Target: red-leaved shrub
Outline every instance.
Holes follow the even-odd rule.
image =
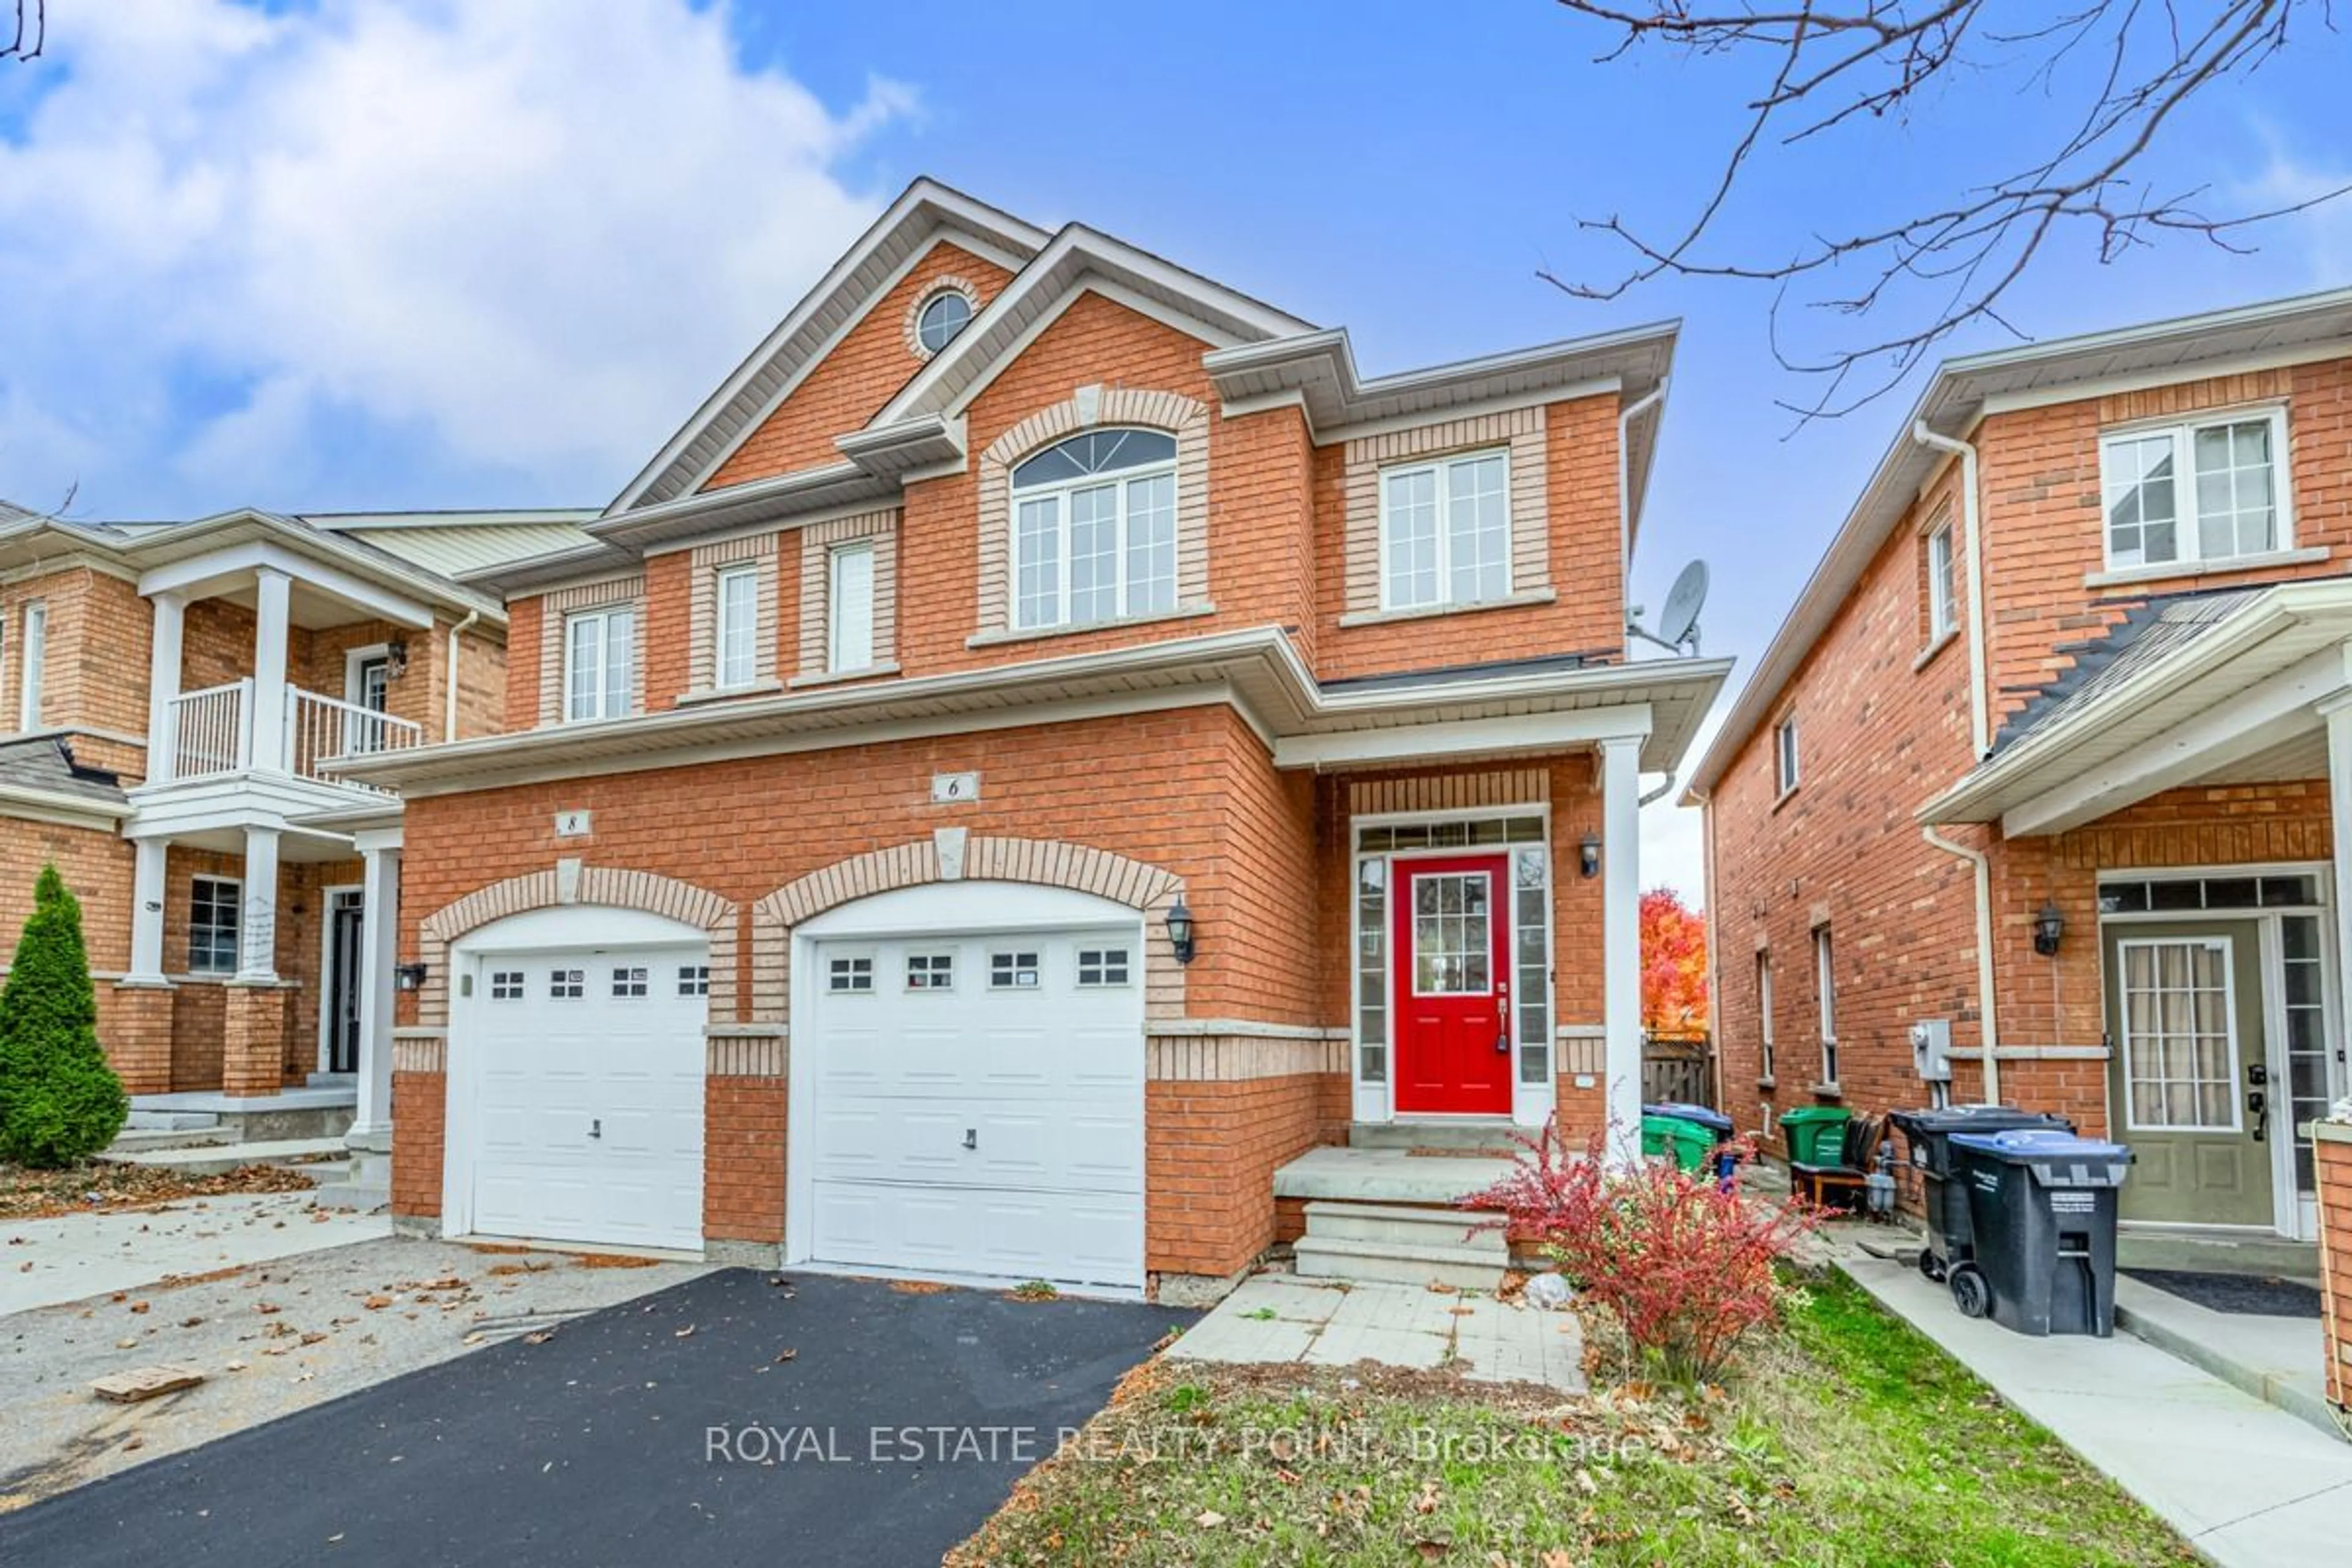
[[[1748,1332],[1775,1318],[1784,1289],[1777,1266],[1817,1219],[1799,1204],[1751,1200],[1720,1185],[1711,1172],[1684,1173],[1669,1160],[1643,1159],[1612,1169],[1604,1156],[1604,1138],[1597,1133],[1581,1154],[1570,1152],[1549,1124],[1538,1138],[1520,1138],[1526,1149],[1508,1175],[1463,1201],[1465,1206],[1503,1213],[1513,1233],[1533,1235],[1585,1297],[1617,1319],[1633,1350],[1672,1380],[1691,1384],[1715,1380]]]

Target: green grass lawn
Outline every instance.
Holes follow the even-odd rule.
[[[1810,1281],[1782,1335],[1756,1349],[1724,1395],[1692,1402],[1634,1386],[1573,1400],[1538,1388],[1491,1389],[1432,1373],[1272,1367],[1210,1369],[1158,1362],[1141,1371],[1071,1448],[1027,1479],[1005,1510],[949,1561],[958,1564],[1376,1564],[1440,1563],[1515,1568],[1600,1564],[2024,1565],[2149,1564],[2196,1562],[2193,1552],[2160,1522],[1839,1275]]]

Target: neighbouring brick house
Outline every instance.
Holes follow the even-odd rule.
[[[332,824],[355,805],[380,811],[383,792],[348,782],[332,757],[487,733],[502,722],[505,609],[450,574],[582,542],[579,513],[440,513],[290,518],[247,510],[184,523],[80,524],[0,506],[0,942],[13,944],[41,864],[54,861],[82,903],[105,1050],[140,1111],[279,1118],[298,1100],[313,1121],[357,1122],[355,1136],[388,1139],[388,1055],[379,1065],[363,1050],[368,929],[390,938],[391,861]]]
[[[509,626],[503,733],[349,762],[350,776],[398,790],[404,810],[364,827],[403,846],[402,957],[415,979],[395,1036],[394,1209],[404,1226],[1136,1291],[1229,1279],[1276,1238],[1276,1167],[1360,1125],[1423,1119],[1477,1129],[1632,1121],[1638,1082],[1638,775],[1674,769],[1727,667],[1698,659],[1627,660],[1623,592],[1675,331],[1655,326],[1392,376],[1360,378],[1348,340],[1077,224],[1051,233],[924,181],[886,213],[567,551],[467,575],[500,597]]]
[[[2311,1121],[2345,1087],[2346,837],[2333,830],[2352,803],[2352,290],[1948,362],[1926,391],[1692,776],[1706,818],[1722,1086],[1740,1124],[1772,1131],[1776,1113],[1820,1100],[1873,1112],[1928,1100],[1910,1035],[1950,1029],[1953,1095],[2054,1110],[2137,1149],[2125,1218],[2315,1236]]]

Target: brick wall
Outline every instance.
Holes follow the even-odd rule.
[[[788,1097],[785,1080],[780,1077],[722,1076],[715,1072],[706,1079],[704,1232],[711,1239],[774,1243],[782,1240]]]
[[[1273,1171],[1323,1138],[1323,1075],[1297,1075],[1229,1082],[1150,1082],[1147,1087],[1147,1258],[1154,1273],[1230,1275],[1249,1264],[1276,1237]]]
[[[392,1085],[394,1143],[389,1204],[394,1215],[422,1218],[437,1217],[442,1210],[443,1156],[446,1141],[446,1080],[444,1070],[394,1072]]]
[[[2325,1126],[2315,1142],[2322,1237],[2325,1373],[2326,1398],[2340,1410],[2352,1407],[2352,1129]]]

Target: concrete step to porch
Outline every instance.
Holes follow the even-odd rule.
[[[1448,1149],[1482,1152],[1491,1150],[1517,1150],[1512,1135],[1519,1131],[1507,1117],[1428,1122],[1350,1123],[1348,1145],[1353,1149],[1402,1151],[1416,1149]]]
[[[1499,1288],[1508,1259],[1507,1243],[1501,1230],[1474,1230],[1474,1221],[1458,1211],[1341,1202],[1316,1202],[1306,1205],[1307,1234],[1294,1245],[1294,1268],[1301,1277],[1426,1286],[1436,1283],[1462,1289],[1494,1290]]]
[[[219,1127],[219,1116],[206,1111],[158,1109],[142,1105],[142,1100],[150,1097],[133,1097],[126,1122],[126,1130],[132,1131],[166,1131],[214,1130]]]
[[[121,1155],[111,1151],[97,1156],[101,1162],[167,1169],[192,1175],[217,1175],[248,1165],[281,1165],[331,1179],[343,1174],[348,1150],[341,1136],[228,1142],[201,1147],[164,1149]]]
[[[236,1140],[236,1132],[215,1124],[185,1128],[126,1126],[106,1151],[105,1154],[124,1155],[179,1149],[207,1147],[234,1143]]]
[[[2217,1312],[2128,1277],[2118,1277],[2115,1292],[2117,1328],[2330,1434],[2340,1436],[2326,1397],[2324,1379],[2326,1351],[2319,1320]]]
[[[323,1180],[313,1199],[318,1207],[347,1210],[362,1214],[378,1213],[389,1207],[390,1184],[390,1157],[388,1152],[356,1149],[341,1175],[332,1181]]]
[[[131,1097],[130,1125],[137,1129],[219,1127],[244,1142],[337,1138],[348,1131],[356,1117],[356,1088],[348,1084],[291,1087],[266,1096],[232,1096],[215,1091],[184,1091]]]
[[[2189,1227],[2151,1227],[2128,1226],[2118,1228],[2117,1267],[2273,1276],[2317,1285],[2320,1276],[2317,1245],[2264,1234]]]
[[[1417,1156],[1403,1150],[1325,1146],[1312,1149],[1276,1169],[1274,1176],[1276,1198],[1444,1205],[1490,1185],[1513,1167],[1507,1159],[1471,1155]]]

